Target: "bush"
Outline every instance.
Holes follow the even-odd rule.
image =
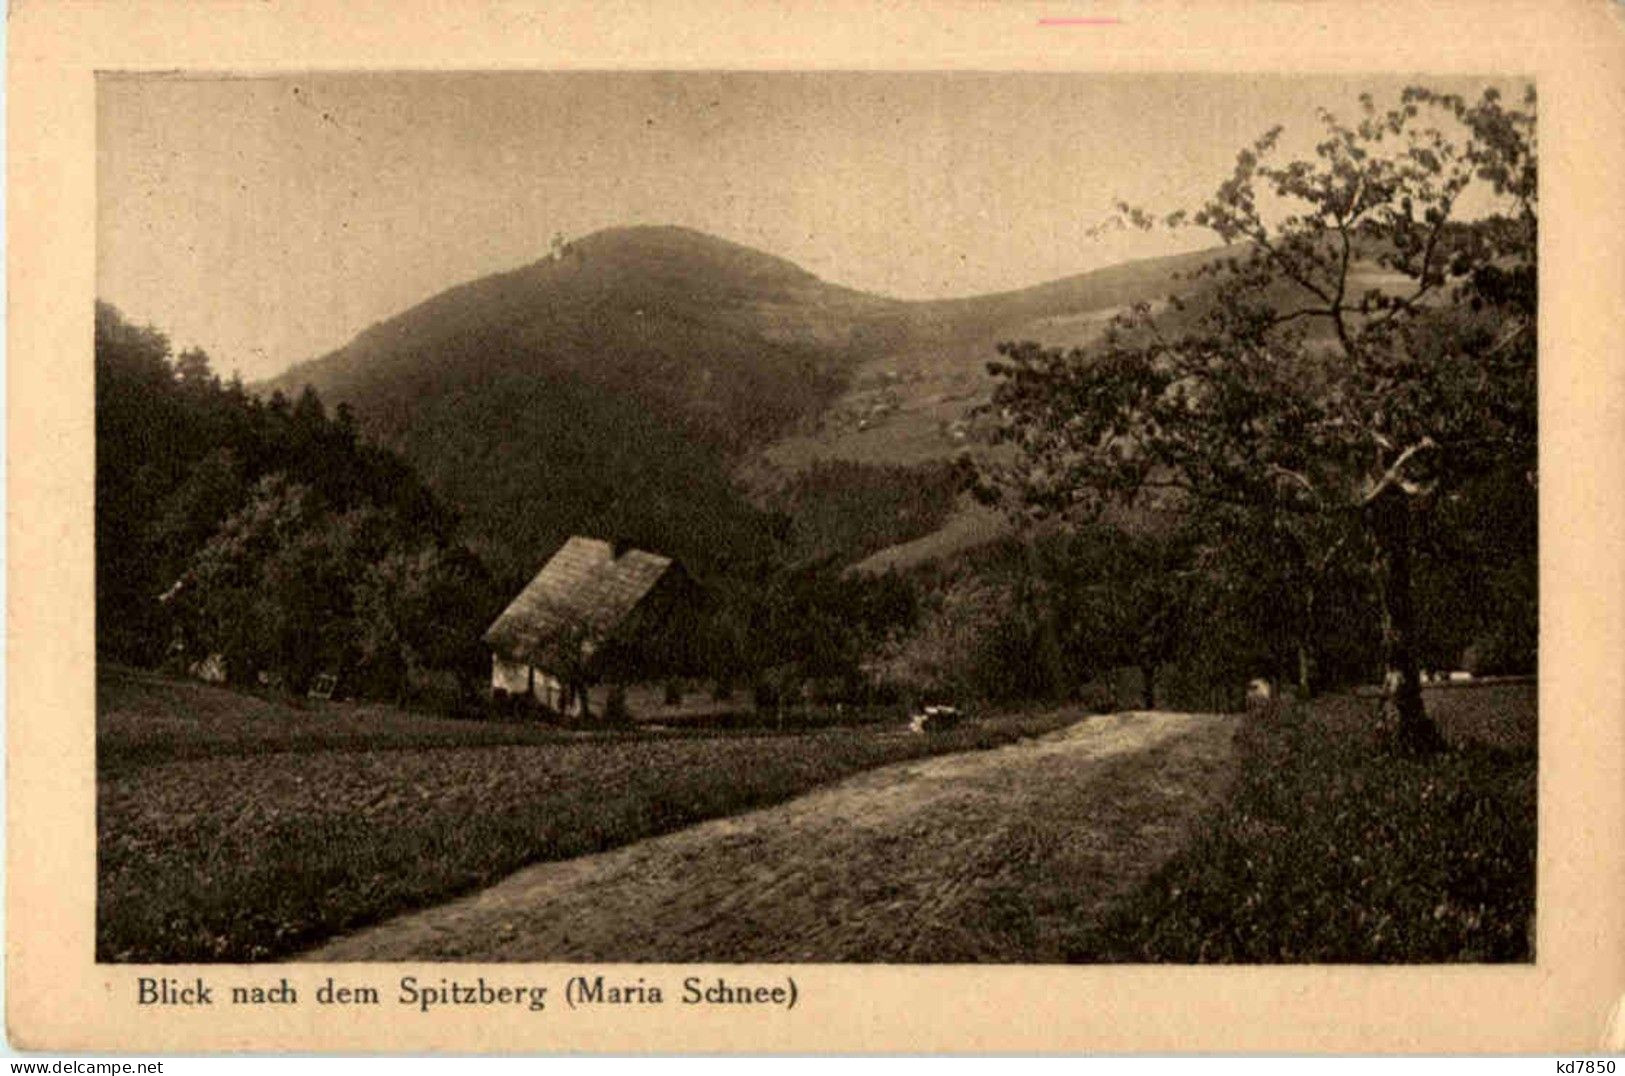
[[[966,573],[933,594],[911,631],[894,633],[880,649],[874,667],[883,680],[921,698],[1006,700],[1043,697],[1053,688],[1031,610],[1024,606],[1010,581]]]
[[[1096,681],[1081,686],[1076,693],[1076,700],[1079,705],[1090,712],[1098,714],[1112,713],[1120,709],[1116,694],[1110,685]]]

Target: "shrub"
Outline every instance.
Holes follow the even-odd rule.
[[[1100,714],[1111,713],[1120,709],[1115,692],[1110,685],[1096,681],[1081,686],[1076,693],[1076,700],[1079,705],[1093,713]]]

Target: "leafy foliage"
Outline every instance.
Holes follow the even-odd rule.
[[[858,463],[844,460],[823,460],[795,473],[767,499],[770,510],[790,521],[788,558],[794,563],[852,563],[876,551],[929,534],[945,524],[968,477],[960,465],[944,462],[914,466]]]
[[[347,408],[330,418],[315,391],[308,388],[292,403],[279,394],[262,403],[235,382],[221,383],[199,350],[172,359],[167,340],[154,329],[131,326],[109,305],[96,309],[98,654],[150,666],[168,657],[184,662],[220,652],[232,676],[250,679],[263,670],[301,688],[320,669],[364,668],[371,690],[398,696],[409,674],[430,667],[468,671],[479,664],[470,648],[489,616],[492,594],[484,568],[455,540],[455,521],[398,456],[360,440]]]
[[[1499,465],[1534,476],[1535,382],[1536,149],[1532,89],[1523,112],[1505,108],[1493,89],[1476,103],[1413,88],[1387,113],[1366,97],[1360,121],[1348,127],[1327,114],[1315,159],[1274,163],[1279,128],[1239,153],[1233,174],[1195,214],[1172,213],[1164,224],[1207,228],[1235,247],[1200,273],[1209,284],[1195,301],[1171,300],[1173,316],[1158,316],[1145,304],[1117,320],[1099,347],[1063,351],[1028,343],[1005,345],[990,371],[1001,380],[992,404],[1001,437],[1019,448],[1016,461],[997,469],[994,483],[1036,514],[1088,518],[1108,503],[1160,496],[1168,505],[1237,510],[1290,539],[1292,569],[1305,581],[1349,542],[1364,543],[1382,604],[1388,661],[1397,679],[1399,730],[1412,747],[1434,740],[1421,706],[1412,577],[1416,527],[1452,492]],[[1456,221],[1458,206],[1476,184],[1492,208],[1478,220]],[[1357,271],[1364,261],[1402,283],[1361,288]],[[1149,225],[1149,215],[1123,207],[1131,223]],[[1455,134],[1424,119],[1442,115]]]
[[[785,522],[753,506],[729,478],[726,457],[719,449],[694,440],[633,398],[599,390],[587,382],[540,373],[490,376],[474,390],[445,393],[427,384],[410,408],[411,426],[397,432],[373,426],[420,468],[426,482],[463,513],[468,541],[508,590],[515,593],[572,534],[618,539],[677,558],[701,578],[745,572],[774,557]],[[362,398],[357,407],[370,416],[377,406]]]
[[[877,673],[916,692],[968,699],[1063,697],[1094,700],[1110,708],[1157,705],[1166,708],[1223,709],[1237,704],[1236,687],[1254,676],[1287,669],[1294,656],[1290,621],[1254,615],[1260,603],[1282,603],[1275,576],[1250,570],[1229,534],[1209,535],[1178,516],[1144,516],[1136,524],[1099,522],[1070,528],[1046,527],[984,548],[952,565],[918,569],[908,578],[921,595],[918,617],[898,624],[874,663]]]
[[[1031,664],[1032,653],[1030,621],[1022,616],[1015,589],[1006,579],[965,573],[929,595],[916,629],[894,632],[874,661],[874,671],[884,682],[898,686],[925,699],[951,700],[994,699],[1032,692],[1034,684],[1020,672]]]
[[[748,678],[756,679],[760,699],[773,702],[808,679],[840,680],[848,686],[847,694],[858,695],[866,661],[888,633],[915,620],[918,597],[915,587],[896,575],[868,576],[821,565],[808,567],[766,570],[757,576],[723,581],[713,591],[716,610],[705,626],[702,644],[710,673],[720,685],[731,686]]]
[[[320,670],[345,670],[349,689],[393,700],[433,671],[452,671],[470,694],[487,660],[479,637],[505,597],[518,591],[560,539],[578,527],[674,555],[707,580],[718,599],[693,628],[684,665],[702,663],[727,680],[744,681],[765,669],[795,670],[795,677],[854,677],[866,647],[886,628],[912,615],[912,597],[890,582],[840,576],[839,565],[875,545],[934,526],[959,479],[955,470],[830,466],[788,485],[779,506],[797,517],[754,509],[729,483],[710,449],[674,435],[630,401],[536,378],[507,385],[510,420],[553,430],[559,453],[518,459],[489,473],[453,453],[436,461],[442,488],[516,481],[511,503],[535,504],[511,544],[486,540],[496,572],[458,542],[455,521],[402,459],[363,440],[346,406],[330,419],[312,387],[291,403],[278,393],[264,402],[215,378],[201,352],[173,360],[162,334],[130,326],[109,306],[98,307],[98,610],[102,656],[148,666],[220,653],[232,678],[251,682],[261,671],[300,689]],[[556,498],[591,511],[585,518],[549,510]],[[610,439],[590,417],[595,406],[617,435]],[[632,667],[638,655],[617,654],[617,667]],[[528,441],[515,430],[513,452]],[[604,465],[618,476],[605,485]]]

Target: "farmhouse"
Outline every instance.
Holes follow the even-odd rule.
[[[607,680],[616,683],[680,671],[687,665],[690,632],[700,600],[700,590],[680,564],[665,556],[597,539],[570,537],[482,636],[492,653],[492,690],[510,696],[528,696],[557,712],[580,716],[602,707],[603,698],[589,698],[587,685]]]

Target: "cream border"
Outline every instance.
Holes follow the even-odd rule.
[[[883,1051],[1248,1052],[1551,1052],[1593,1049],[1625,984],[1625,653],[1621,490],[1625,488],[1625,333],[1617,313],[1625,284],[1618,178],[1625,170],[1625,54],[1621,7],[1606,0],[1333,4],[940,2],[726,5],[708,0],[660,3],[241,0],[196,3],[14,0],[10,16],[9,483],[7,1029],[18,1048],[166,1053],[233,1050],[588,1052]],[[137,969],[92,963],[94,883],[90,313],[94,284],[94,70],[281,70],[450,67],[1376,71],[1531,74],[1540,84],[1543,155],[1543,720],[1538,965],[1520,968],[952,968],[796,966],[801,1002],[793,1013],[598,1012],[394,1014],[389,1007],[367,1019],[305,1007],[291,1013],[137,1011],[130,995]],[[1120,26],[1040,28],[1039,15],[1119,15]],[[219,982],[262,980],[269,969],[211,968]],[[351,969],[386,988],[404,968],[379,965]],[[325,972],[299,968],[289,978],[315,986]],[[536,978],[561,985],[565,968],[548,968]]]

